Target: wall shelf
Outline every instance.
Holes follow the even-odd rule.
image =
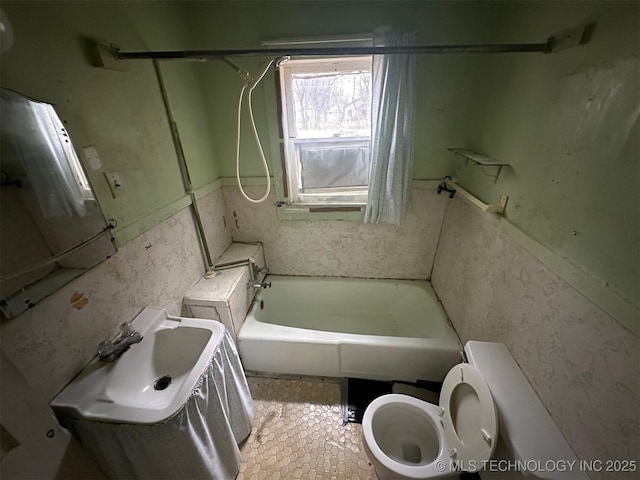
[[[510,166],[510,164],[499,161],[487,156],[477,153],[465,148],[457,147],[448,148],[448,150],[455,154],[456,157],[464,159],[468,165],[469,162],[482,167],[493,167],[497,168],[496,174],[491,176],[495,178],[494,183],[497,181],[503,167]]]

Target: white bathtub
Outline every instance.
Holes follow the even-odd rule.
[[[267,279],[273,287],[259,292],[238,334],[239,351],[246,370],[259,372],[411,381],[424,380],[441,382],[450,368],[459,362],[462,347],[456,334],[449,324],[428,281],[419,281],[297,277],[269,275]]]

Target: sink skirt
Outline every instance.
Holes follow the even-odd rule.
[[[110,478],[138,478],[142,479],[183,478],[234,479],[239,471],[240,453],[238,444],[250,434],[253,415],[252,400],[242,366],[229,332],[226,330],[208,366],[187,401],[177,413],[163,422],[151,425],[114,423],[67,419],[62,421],[63,425],[70,430]]]

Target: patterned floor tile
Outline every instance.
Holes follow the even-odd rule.
[[[286,479],[351,479],[374,480],[375,474],[363,448],[361,436],[361,425],[350,423],[342,427],[340,409],[340,384],[330,381],[319,381],[248,377],[249,386],[254,400],[254,419],[251,435],[241,448],[242,460],[237,480]]]

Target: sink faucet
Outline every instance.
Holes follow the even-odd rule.
[[[100,360],[107,362],[112,362],[121,356],[124,352],[128,350],[132,344],[138,343],[144,338],[139,332],[132,328],[131,323],[126,322],[120,325],[120,334],[114,339],[101,342],[98,348],[98,353]]]

